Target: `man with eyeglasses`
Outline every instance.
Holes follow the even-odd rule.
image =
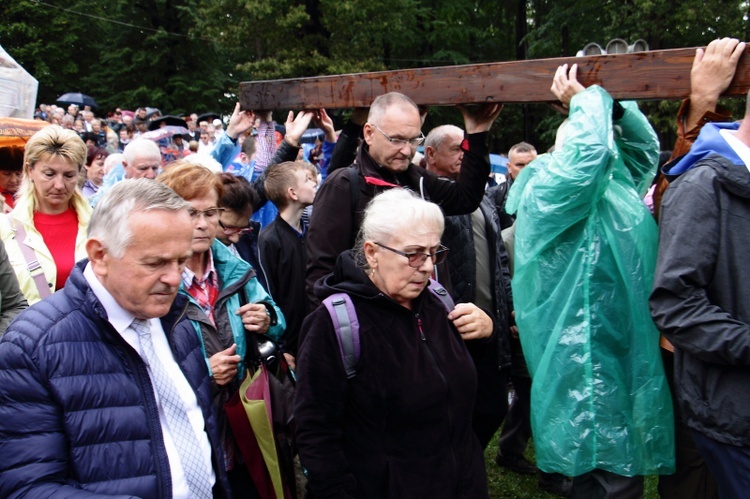
[[[449,182],[410,163],[418,147],[423,143],[420,114],[416,104],[409,97],[392,91],[373,100],[363,131],[364,141],[352,166],[334,171],[329,175],[316,196],[307,237],[308,262],[306,284],[308,297],[315,306],[318,302],[313,293],[315,282],[333,269],[337,256],[343,251],[352,247],[360,226],[365,207],[376,194],[390,188],[401,187],[411,189],[424,198],[438,204],[446,215],[472,213],[479,205],[483,196],[485,183],[490,171],[487,143],[487,132],[503,107],[499,104],[482,105],[473,113],[462,107],[467,134],[460,145],[464,153],[461,172],[454,182]]]

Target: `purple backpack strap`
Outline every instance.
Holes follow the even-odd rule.
[[[348,379],[353,378],[356,374],[356,365],[360,357],[360,347],[359,324],[356,312],[353,304],[349,295],[345,293],[336,293],[323,300],[323,303],[327,309],[331,317],[336,334],[342,360]]]
[[[428,286],[429,291],[433,293],[441,302],[449,314],[455,307],[455,304],[452,298],[446,289],[434,279],[430,278]]]
[[[27,234],[22,223],[10,217],[15,231],[18,244],[24,258],[27,264],[27,268],[33,280],[41,298],[43,299],[51,295],[50,287],[40,263],[39,263],[35,252],[31,247],[25,244]]]

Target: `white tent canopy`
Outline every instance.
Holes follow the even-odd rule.
[[[0,46],[0,117],[8,117],[32,119],[36,105],[38,81],[22,67]]]

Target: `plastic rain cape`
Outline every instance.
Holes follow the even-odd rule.
[[[506,207],[509,213],[517,212],[513,288],[516,316],[523,348],[532,378],[531,417],[538,467],[543,470],[576,477],[597,467],[624,476],[671,473],[674,468],[673,411],[659,351],[659,334],[651,318],[648,303],[656,261],[657,227],[642,199],[655,174],[659,150],[656,134],[634,102],[622,102],[626,114],[613,125],[611,96],[599,86],[592,86],[572,99],[564,147],[538,158],[522,171],[510,191]]]

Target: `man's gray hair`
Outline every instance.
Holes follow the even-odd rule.
[[[464,132],[461,128],[454,125],[446,124],[448,125],[442,125],[434,128],[430,131],[425,140],[424,148],[430,147],[437,150],[451,133],[456,133],[463,137]]]
[[[509,149],[508,156],[512,154],[521,153],[528,153],[537,154],[536,148],[532,145],[526,142],[521,142],[514,145]]]
[[[185,210],[189,207],[188,203],[184,200],[171,189],[162,183],[143,178],[122,180],[113,186],[99,201],[94,209],[88,229],[88,237],[99,240],[115,258],[122,258],[128,245],[133,237],[129,222],[131,214],[156,210],[176,211]]]
[[[161,159],[161,154],[158,145],[152,140],[140,138],[136,138],[129,143],[123,150],[123,161],[131,166],[139,158],[153,158],[160,161]]]
[[[397,92],[389,92],[375,98],[370,107],[367,121],[377,125],[381,124],[383,116],[385,115],[388,108],[395,105],[399,105],[405,107],[412,107],[419,113],[418,107],[411,98],[405,95]]]

